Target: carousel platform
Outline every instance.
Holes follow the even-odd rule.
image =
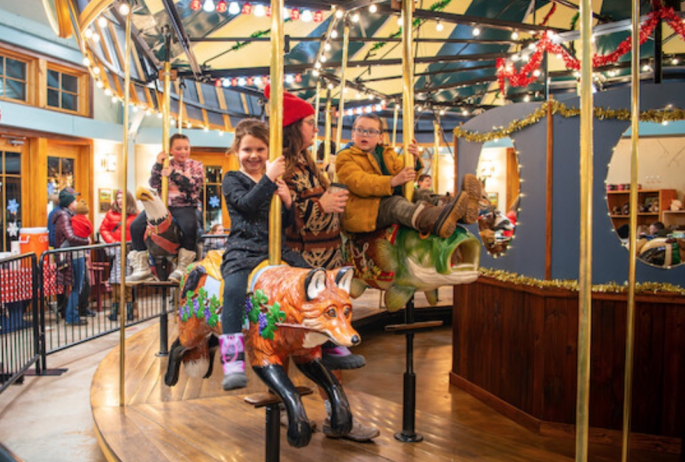
[[[296,449],[287,445],[285,428],[281,428],[280,461],[337,461],[561,461],[573,459],[574,442],[535,435],[449,383],[451,359],[451,327],[442,327],[430,333],[417,334],[415,341],[415,368],[418,386],[416,421],[416,431],[425,438],[420,443],[401,443],[392,436],[402,427],[402,375],[404,371],[404,337],[384,332],[376,326],[359,327],[364,342],[354,351],[367,357],[367,366],[361,370],[344,372],[343,381],[354,415],[365,423],[378,427],[382,434],[372,442],[362,443],[324,437],[320,430],[325,413],[322,399],[316,394],[303,397],[308,416],[319,424],[308,447]],[[265,461],[265,412],[244,402],[244,396],[266,390],[261,381],[248,371],[249,387],[231,392],[221,390],[221,370],[218,355],[215,359],[214,373],[208,380],[189,378],[182,368],[178,384],[170,388],[162,383],[168,358],[157,355],[160,348],[159,327],[154,325],[127,339],[125,358],[125,406],[119,406],[119,348],[113,349],[100,364],[93,378],[91,389],[91,405],[97,437],[107,460],[126,462]],[[607,461],[620,459],[620,449],[596,444],[591,448],[593,460]],[[634,461],[657,461],[676,460],[660,453],[631,454]],[[295,368],[291,368],[291,375],[296,385],[313,386]],[[176,324],[169,322],[169,345],[176,335]]]

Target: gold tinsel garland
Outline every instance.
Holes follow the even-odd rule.
[[[579,109],[567,106],[563,103],[555,100],[551,100],[544,103],[532,113],[525,118],[512,120],[507,127],[502,127],[489,132],[481,133],[464,130],[459,127],[454,128],[454,137],[463,138],[468,141],[482,143],[506,137],[524,128],[540,121],[547,113],[549,106],[553,114],[558,114],[564,117],[577,117],[580,113]],[[654,109],[640,112],[640,120],[644,122],[653,122],[658,123],[685,120],[685,110],[672,108]],[[629,109],[616,109],[595,107],[593,112],[595,117],[600,120],[613,119],[625,121],[630,120],[631,115]]]
[[[479,270],[482,275],[501,281],[521,285],[525,285],[542,289],[563,289],[577,292],[579,289],[577,280],[542,280],[530,277],[520,275],[502,270],[496,270],[481,267]],[[685,296],[685,289],[679,286],[666,283],[646,282],[648,283],[636,283],[635,294],[655,294],[676,295]],[[622,294],[627,293],[628,288],[627,283],[623,285],[615,283],[592,285],[592,292],[599,293],[607,293]]]

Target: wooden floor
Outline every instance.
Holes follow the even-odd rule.
[[[404,370],[404,337],[385,333],[376,328],[360,331],[365,342],[354,351],[366,355],[367,367],[344,373],[344,383],[355,417],[380,429],[382,435],[370,443],[356,443],[341,439],[329,439],[317,430],[307,448],[295,449],[288,446],[283,429],[281,433],[281,461],[288,461],[480,461],[573,461],[574,441],[540,437],[515,424],[467,394],[447,384],[451,360],[451,331],[448,327],[416,336],[415,367],[418,380],[416,430],[426,438],[421,443],[400,443],[392,437],[402,426],[402,374]],[[225,393],[221,388],[221,372],[218,356],[215,365],[215,375],[205,380],[189,378],[182,369],[178,385],[171,388],[164,386],[163,380],[167,359],[155,355],[159,350],[159,331],[156,325],[127,340],[125,359],[126,407],[119,406],[119,348],[113,350],[101,363],[93,379],[91,391],[91,403],[95,425],[102,448],[109,460],[127,462],[194,461],[264,461],[264,440],[265,412],[243,403],[244,395],[264,390],[263,383],[249,372],[249,388]],[[598,461],[620,460],[620,448],[602,445],[592,445],[589,460]],[[322,400],[316,394],[303,398],[309,417],[320,424],[325,416]],[[634,462],[677,461],[679,456],[633,451],[630,458]],[[298,384],[311,384],[295,371],[292,379]],[[170,339],[175,337],[175,324],[170,323]]]

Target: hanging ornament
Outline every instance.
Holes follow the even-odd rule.
[[[227,5],[225,0],[221,0],[217,3],[216,7],[216,11],[219,13],[225,13],[227,10]]]
[[[318,23],[323,21],[323,13],[319,10],[318,10],[314,13],[313,18],[314,22]]]
[[[10,199],[7,206],[7,210],[12,214],[17,214],[19,206],[19,205],[16,200],[17,199]]]
[[[220,205],[220,199],[216,196],[211,196],[209,200],[209,205],[213,208],[218,208]]]
[[[243,6],[242,10],[242,14],[244,15],[248,15],[252,13],[252,5],[251,7],[250,3],[245,3]]]
[[[298,20],[300,17],[300,13],[298,9],[294,8],[292,8],[290,14],[290,19],[294,21]]]
[[[202,6],[201,0],[193,0],[190,2],[190,6],[191,10],[196,11],[200,10]]]
[[[9,236],[13,237],[17,237],[19,232],[19,229],[16,222],[10,222],[8,225],[7,232]]]

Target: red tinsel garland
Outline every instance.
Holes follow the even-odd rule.
[[[526,87],[538,78],[533,73],[540,67],[544,51],[557,54],[562,58],[567,69],[580,70],[580,62],[566,51],[562,46],[552,43],[549,32],[545,32],[536,44],[535,51],[531,56],[529,61],[518,72],[513,64],[506,64],[504,59],[500,58],[496,59],[497,75],[500,91],[504,93],[506,80],[512,87]],[[666,20],[670,27],[681,37],[685,39],[685,25],[675,13],[672,8],[659,7],[650,13],[648,19],[640,26],[639,37],[639,44],[645,43],[658,23],[659,19]],[[595,55],[592,59],[593,68],[606,66],[616,62],[623,55],[629,52],[632,46],[632,37],[630,36],[620,43],[615,51],[604,55]],[[545,19],[545,22],[553,12],[553,8]]]

